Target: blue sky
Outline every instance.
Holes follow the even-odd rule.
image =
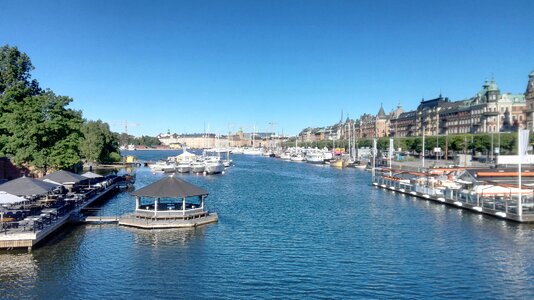
[[[294,135],[307,126],[323,126],[338,122],[342,110],[351,117],[377,112],[382,102],[387,112],[400,102],[405,109],[414,109],[422,98],[432,98],[442,94],[452,99],[460,99],[474,95],[485,80],[493,75],[503,92],[524,93],[529,72],[534,70],[534,1],[295,1],[232,1],[0,1],[0,43],[12,45],[29,54],[36,69],[32,75],[44,86],[74,99],[71,107],[82,110],[87,119],[99,119],[113,124],[112,129],[122,131],[124,119],[139,125],[128,130],[135,135],[155,135],[168,129],[174,132],[202,132],[209,123],[210,131],[223,133],[237,128],[267,130],[270,122],[276,123],[276,131]]]

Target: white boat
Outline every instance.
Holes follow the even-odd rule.
[[[172,173],[176,171],[176,165],[173,163],[167,163],[165,167],[164,165],[162,168],[162,171],[166,173]]]
[[[205,168],[204,172],[209,175],[214,174],[219,174],[223,172],[224,170],[224,166],[222,162],[218,159],[214,158],[211,158],[204,161]]]
[[[205,166],[204,162],[200,161],[198,161],[190,164],[190,172],[193,173],[203,173],[205,170]]]
[[[324,156],[322,152],[312,151],[311,151],[306,154],[306,160],[308,163],[317,164],[324,164]]]
[[[280,154],[280,159],[286,160],[290,160],[291,158],[291,153],[287,151]]]
[[[189,173],[191,170],[191,163],[189,162],[180,162],[176,167],[176,171],[179,173]]]
[[[160,160],[160,161],[155,162],[157,163],[149,164],[148,167],[152,170],[150,171],[157,172],[161,172],[168,167],[168,165],[167,161]]]
[[[243,150],[243,154],[248,155],[262,155],[263,151],[259,148],[246,148]]]
[[[298,154],[291,155],[290,160],[292,161],[301,162],[305,160],[305,158],[302,154],[298,153]]]

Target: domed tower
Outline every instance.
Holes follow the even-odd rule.
[[[498,99],[500,95],[500,91],[495,81],[495,80],[492,79],[491,83],[489,84],[487,88],[487,92],[486,96],[487,102],[496,102]]]

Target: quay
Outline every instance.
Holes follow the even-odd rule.
[[[88,190],[86,194],[72,194],[69,199],[62,200],[65,204],[60,207],[50,207],[41,209],[39,215],[31,216],[19,222],[11,222],[11,227],[0,227],[0,249],[26,248],[30,250],[57,230],[68,223],[78,223],[85,218],[81,212],[93,204],[103,200],[108,197],[117,192],[122,188],[124,183],[120,179],[121,178],[116,176],[110,179],[99,180],[100,184]],[[24,187],[30,188],[26,182],[31,182],[37,184],[47,184],[52,186],[47,188],[57,188],[61,184],[54,184],[30,178],[22,178],[21,181],[26,181]],[[46,203],[45,201],[53,201],[57,204],[57,199],[53,198],[59,195],[48,194],[45,199],[37,200],[37,202]],[[71,177],[78,176],[78,182],[86,179],[76,174],[70,175]],[[3,187],[4,186],[0,186],[0,191]],[[4,211],[1,216],[4,217]],[[9,223],[1,223],[3,225]]]
[[[524,186],[520,189],[509,182],[513,181],[509,177],[517,174],[503,170],[471,169],[440,169],[439,174],[432,174],[431,168],[427,173],[423,173],[383,169],[381,175],[374,176],[371,183],[375,187],[454,207],[499,218],[522,223],[534,223],[534,201],[532,187]],[[525,172],[525,175],[533,175],[534,172]],[[487,174],[497,174],[494,178]]]

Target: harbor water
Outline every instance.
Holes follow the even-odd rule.
[[[19,251],[0,251],[0,298],[65,299],[82,299],[211,298],[295,298],[455,298],[534,298],[534,225],[514,223],[399,194],[370,186],[370,173],[355,169],[340,169],[303,163],[288,162],[266,157],[234,155],[235,166],[227,170],[226,174],[213,176],[175,175],[210,191],[207,201],[208,210],[218,212],[219,223],[190,229],[144,230],[112,225],[83,225],[66,227],[31,252]],[[121,193],[104,203],[98,215],[119,215],[133,211],[135,200],[126,193]],[[163,174],[153,174],[146,166],[133,170],[137,175],[136,188],[158,180]],[[135,151],[139,158],[153,160],[177,153],[162,151]]]

